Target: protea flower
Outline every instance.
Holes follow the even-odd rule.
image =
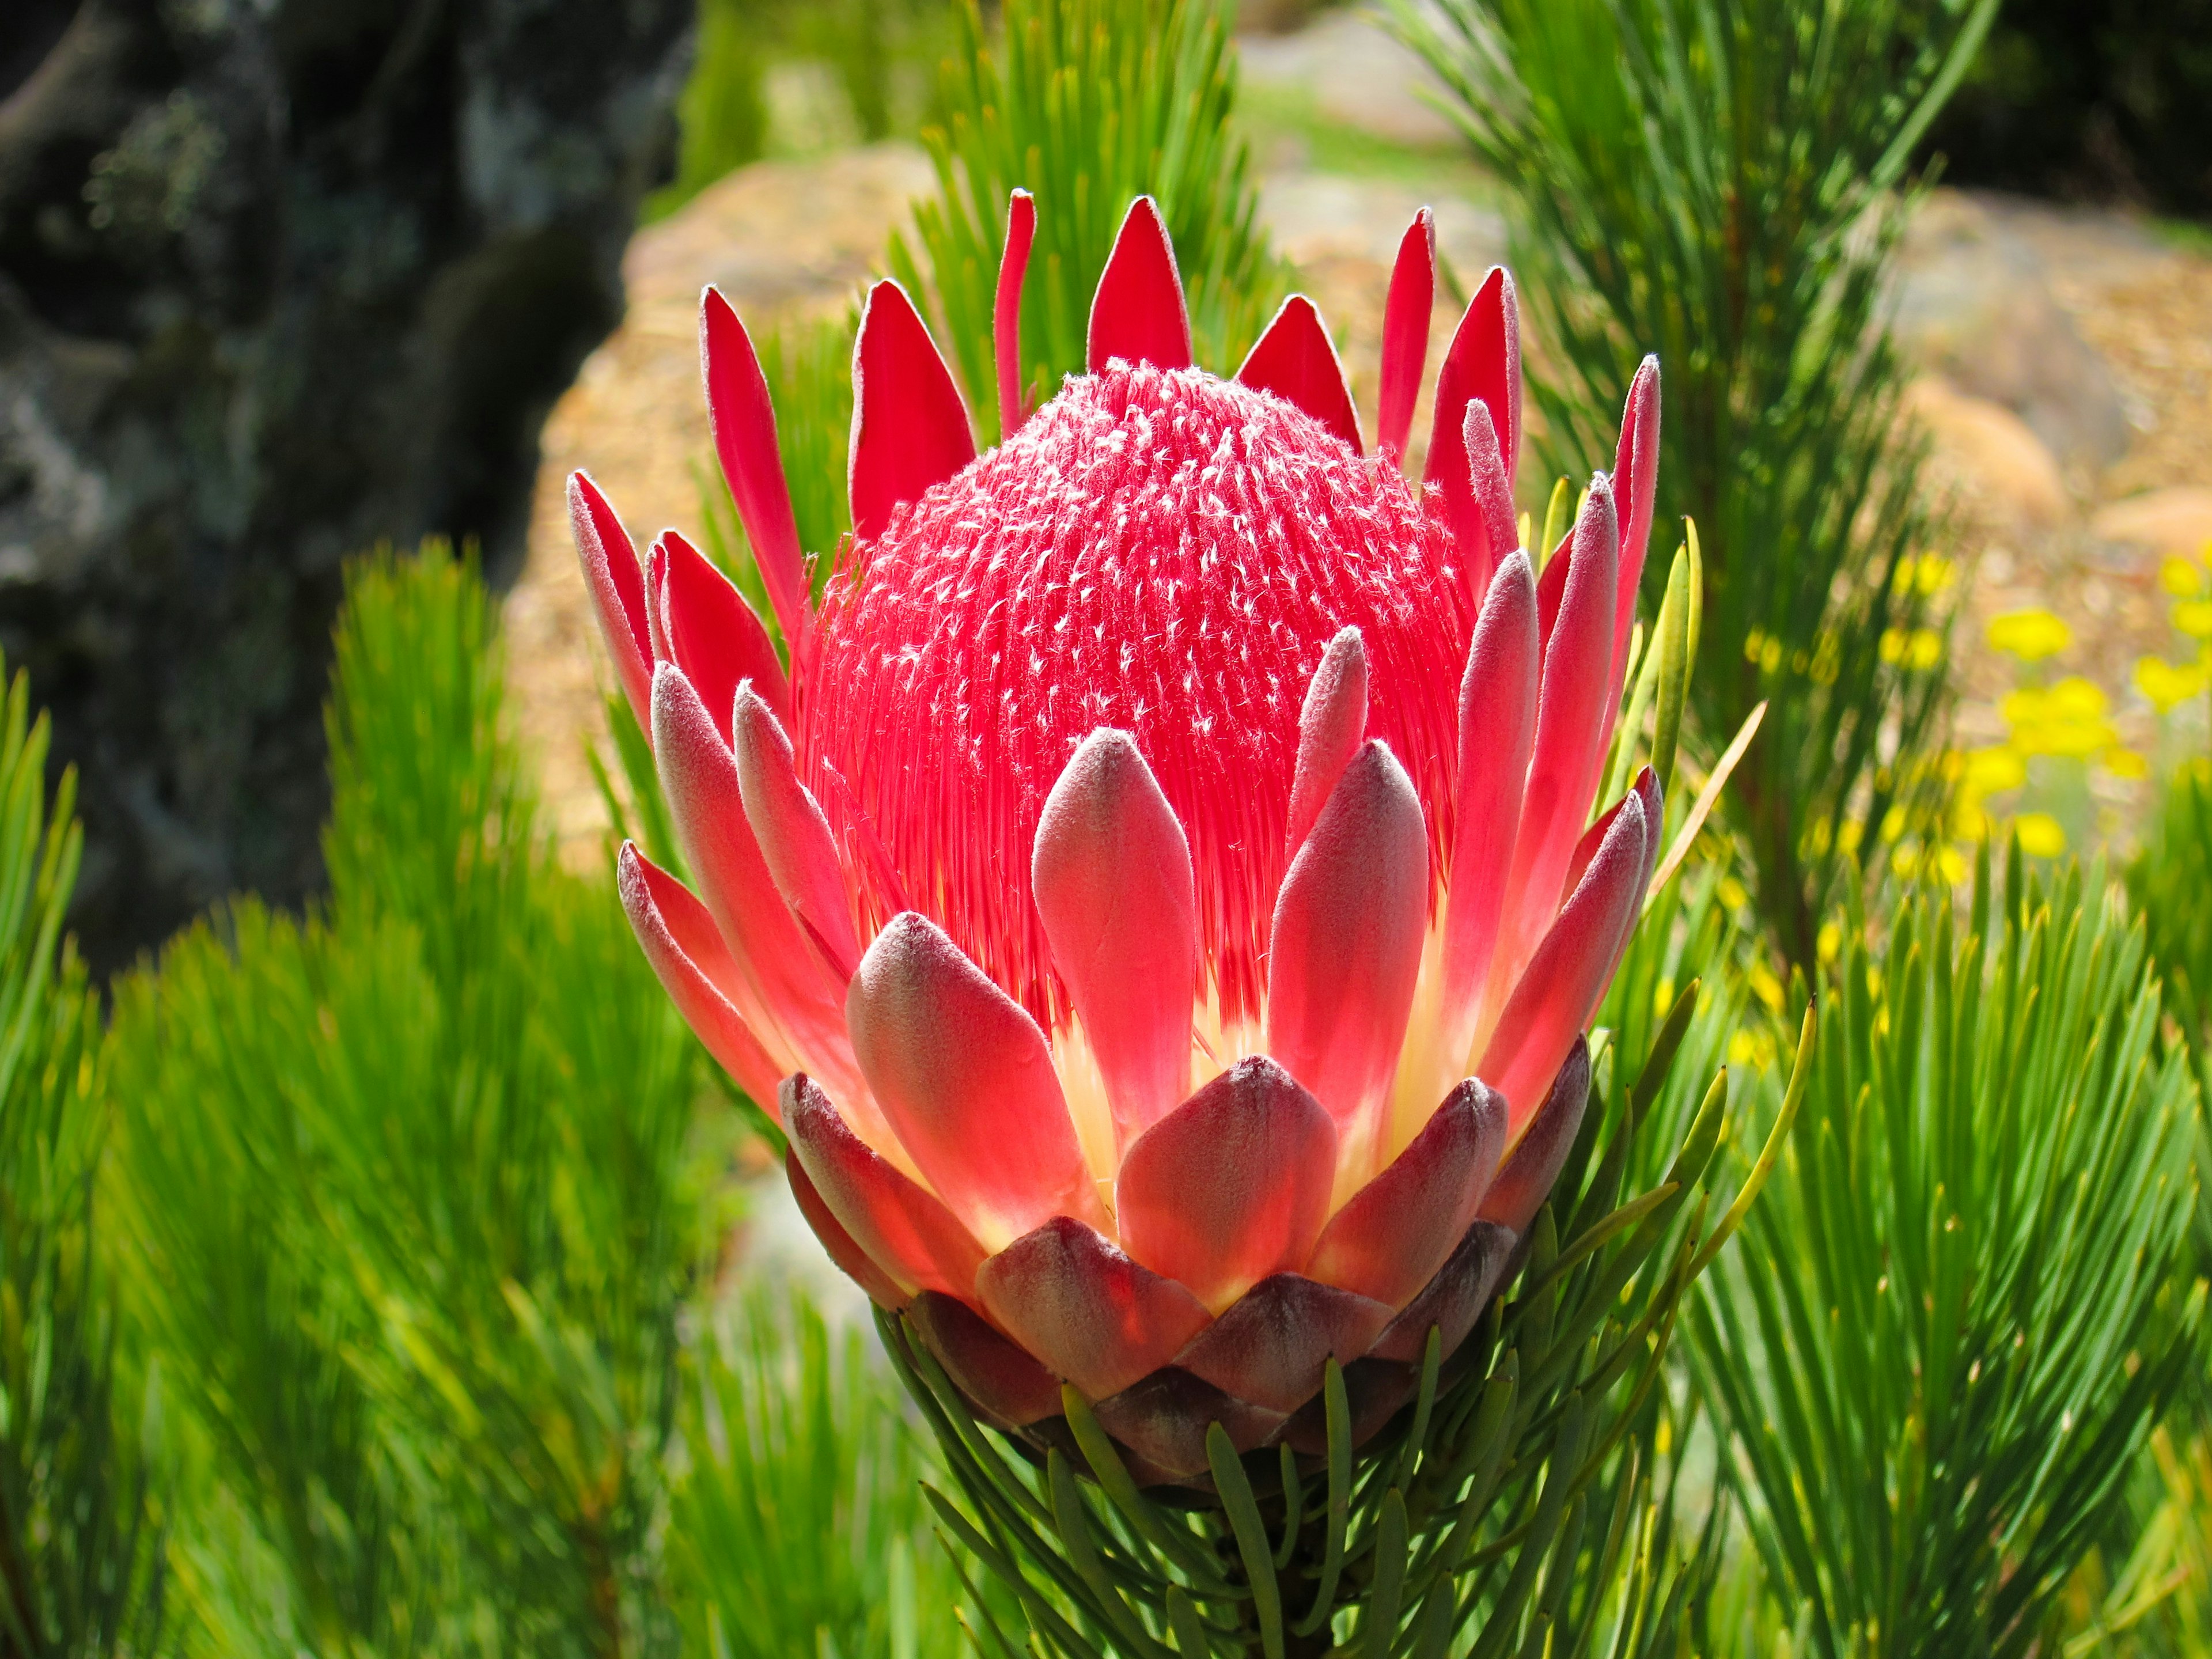
[[[1613,477],[1595,476],[1570,534],[1540,568],[1521,546],[1510,489],[1522,432],[1516,311],[1510,276],[1493,269],[1461,322],[1437,380],[1424,482],[1401,475],[1433,300],[1434,240],[1425,212],[1407,233],[1389,290],[1374,455],[1315,307],[1292,297],[1231,379],[1196,368],[1174,255],[1152,202],[1132,206],[1095,296],[1086,372],[1032,414],[1020,407],[1018,306],[1035,210],[1015,196],[995,318],[1004,443],[978,456],[960,392],[908,295],[890,281],[873,288],[856,341],[849,485],[854,532],[812,605],[762,373],[744,328],[718,292],[704,295],[701,349],[715,443],[791,661],[733,586],[673,531],[641,568],[617,518],[584,475],[570,481],[574,526],[608,647],[653,752],[693,892],[626,845],[620,887],[640,940],[672,995],[714,1054],[789,1133],[789,1182],[828,1252],[880,1305],[902,1310],[981,1417],[1040,1446],[1062,1439],[1062,1383],[1090,1402],[1141,1482],[1206,1484],[1207,1425],[1221,1423],[1237,1447],[1321,1451],[1324,1364],[1344,1364],[1359,1438],[1407,1400],[1433,1331],[1449,1357],[1483,1309],[1577,1133],[1589,1079],[1583,1030],[1622,954],[1653,870],[1662,813],[1650,772],[1594,820],[1650,520],[1659,406],[1655,363],[1635,381]]]

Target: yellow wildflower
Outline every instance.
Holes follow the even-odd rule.
[[[1781,1012],[1784,1000],[1784,990],[1778,978],[1764,963],[1753,962],[1747,976],[1749,985],[1755,995],[1772,1012]]]
[[[2169,593],[2179,598],[2188,598],[2200,594],[2203,586],[2204,573],[2200,566],[2185,558],[2169,556],[2162,562],[2160,572],[2160,583]]]
[[[2188,599],[2177,604],[2173,609],[2173,622],[2180,630],[2194,638],[2203,639],[2212,636],[2212,599]]]
[[[2145,757],[2127,749],[2116,746],[2107,750],[2101,757],[2103,767],[2115,777],[2130,780],[2140,780],[2148,777],[2150,771],[2149,763]]]
[[[1956,578],[1957,566],[1955,562],[1934,553],[1921,555],[1913,573],[1914,582],[1922,594],[1933,597],[1948,588]]]
[[[2041,858],[2056,858],[2065,850],[2067,841],[2065,831],[2055,818],[2047,813],[2033,812],[2021,815],[2013,821],[2022,851],[2028,855]]]
[[[1968,791],[1979,794],[1993,793],[2019,787],[2027,781],[2024,757],[2009,745],[1994,745],[1969,751],[1966,757],[1964,786]]]
[[[2050,657],[2065,649],[2073,641],[2069,626],[2045,609],[2031,609],[2004,613],[1990,620],[1987,631],[1988,642],[1995,648],[2016,656],[2024,661],[2033,662]]]
[[[2134,670],[2135,684],[2161,715],[2206,689],[2203,667],[2196,664],[2175,665],[2153,655],[2138,659]]]
[[[2010,745],[2022,755],[2051,755],[2083,759],[2118,742],[2118,735],[2106,718],[2108,702],[2100,687],[2076,675],[2062,679],[2045,691],[2025,687],[2007,695],[2000,709],[2012,728]]]

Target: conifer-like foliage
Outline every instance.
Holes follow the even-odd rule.
[[[82,844],[74,814],[74,772],[65,773],[49,810],[45,785],[50,734],[46,716],[30,717],[28,682],[19,672],[0,702],[0,1654],[15,1659],[89,1659],[149,1650],[156,1633],[161,1601],[156,1541],[135,1449],[118,1430],[112,1282],[95,1251],[95,1182],[106,1133],[98,999],[61,932]]]
[[[960,0],[958,33],[941,73],[942,124],[924,131],[940,195],[916,204],[915,235],[893,240],[890,270],[926,301],[985,445],[998,439],[992,342],[993,301],[1012,190],[1028,188],[1038,200],[1037,239],[1024,292],[1022,382],[1030,407],[1054,395],[1063,376],[1084,370],[1090,303],[1130,200],[1147,193],[1158,199],[1180,264],[1200,364],[1231,374],[1284,296],[1288,276],[1261,232],[1247,147],[1231,124],[1237,80],[1222,8],[1208,0],[1006,0],[994,39],[975,0]]]
[[[154,972],[119,986],[112,1048],[140,1321],[204,1458],[180,1564],[210,1648],[367,1654],[431,1649],[608,1655],[664,1650],[674,1637],[654,1571],[665,1504],[663,1462],[677,1407],[678,1319],[710,1243],[693,1129],[705,1068],[605,887],[556,863],[502,714],[503,666],[490,605],[473,569],[433,545],[417,560],[375,556],[350,571],[329,716],[333,792],[327,905],[301,922],[242,899],[171,944]]]
[[[1703,535],[1708,589],[1692,721],[1717,747],[1765,700],[1766,726],[1730,788],[1727,814],[1747,849],[1759,907],[1787,958],[1810,972],[1821,918],[1854,852],[1869,866],[1933,827],[1942,783],[1931,759],[1942,715],[1948,622],[1926,590],[1942,530],[1920,481],[1920,447],[1899,420],[1906,371],[1887,337],[1882,315],[1885,276],[1914,195],[1899,191],[1912,146],[1966,70],[1996,0],[1451,0],[1431,9],[1395,0],[1404,33],[1443,78],[1470,143],[1511,192],[1514,262],[1533,323],[1532,383],[1547,461],[1568,473],[1610,450],[1611,420],[1644,353],[1657,352],[1666,377],[1659,514],[1691,516]]]
[[[1912,896],[1879,933],[1856,923],[1825,998],[1817,1058],[1791,1152],[1688,1321],[1697,1379],[1724,1431],[1723,1479],[1738,1489],[1771,1591],[1804,1632],[1802,1652],[1908,1659],[2051,1652],[2054,1599],[2064,1579],[2114,1520],[2137,1454],[2193,1360],[2203,1291],[2186,1287],[2197,1103],[2184,1055],[2160,1051],[2160,995],[2142,936],[2100,872],[2027,876],[2015,850],[2001,887],[1984,860],[1968,908],[1938,893]]]
[[[954,1559],[939,1544],[919,1481],[939,1477],[935,1452],[857,1324],[834,1329],[803,1297],[757,1283],[703,1324],[681,1423],[690,1468],[674,1498],[670,1565],[690,1651],[734,1659],[783,1659],[791,1655],[834,1654],[847,1659],[960,1659],[974,1651],[954,1607],[963,1597]]]

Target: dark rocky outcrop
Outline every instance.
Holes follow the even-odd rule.
[[[320,711],[342,560],[362,547],[437,532],[478,541],[495,579],[519,560],[543,416],[622,311],[620,258],[641,193],[665,173],[690,11],[688,0],[9,0],[0,21],[0,644],[55,715],[58,758],[80,766],[88,843],[76,920],[94,962],[112,966],[232,890],[290,901],[313,889],[324,790]]]

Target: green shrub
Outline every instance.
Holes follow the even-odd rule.
[[[1038,225],[1022,303],[1024,390],[1032,401],[1051,397],[1064,375],[1084,370],[1091,300],[1130,201],[1148,192],[1158,201],[1185,283],[1199,361],[1222,373],[1232,371],[1284,296],[1288,276],[1260,230],[1247,147],[1231,128],[1237,79],[1224,22],[1214,0],[1006,0],[997,40],[988,36],[976,0],[960,0],[957,38],[941,79],[942,122],[923,132],[940,194],[916,204],[914,236],[895,236],[889,257],[891,271],[923,300],[986,445],[999,436],[992,339],[994,297],[1011,191],[1026,187],[1036,197]]]
[[[2200,760],[2185,763],[2165,780],[2142,849],[2126,868],[2126,885],[2147,929],[2150,951],[2161,972],[2169,1004],[2194,1045],[2212,1038],[2212,763]]]
[[[1964,70],[1996,0],[1449,0],[1431,10],[1396,0],[1405,33],[1447,82],[1458,118],[1480,156],[1513,191],[1513,248],[1533,324],[1532,389],[1543,423],[1539,448],[1554,471],[1577,474],[1612,449],[1625,392],[1644,352],[1657,352],[1666,377],[1658,516],[1689,515],[1703,537],[1707,590],[1692,721],[1717,748],[1763,700],[1770,712],[1727,798],[1761,910],[1788,959],[1810,972],[1824,908],[1854,849],[1936,824],[1941,778],[1929,751],[1941,727],[1948,625],[1930,610],[1923,554],[1939,533],[1920,485],[1920,447],[1899,427],[1905,372],[1881,325],[1885,274],[1911,198],[1896,195],[1911,146]],[[1661,571],[1647,563],[1645,599],[1656,600]]]
[[[644,215],[649,220],[665,216],[733,169],[759,158],[767,144],[769,114],[766,92],[767,45],[756,0],[701,0],[696,19],[692,64],[677,102],[678,143],[675,175],[647,200]]]
[[[183,1520],[203,1646],[367,1654],[419,1648],[605,1654],[662,1648],[673,1638],[655,1566],[678,1389],[678,1320],[712,1243],[696,1106],[708,1082],[698,1051],[637,952],[606,879],[581,879],[556,864],[502,716],[502,665],[489,603],[474,572],[433,545],[416,561],[378,555],[349,571],[329,716],[333,792],[327,907],[300,922],[240,900],[171,944],[157,965],[118,986],[111,1048],[139,1309],[150,1356],[190,1411],[210,1480]]]
[[[1721,1478],[1741,1494],[1748,1531],[1797,1653],[1924,1658],[2048,1653],[2063,1581],[2118,1519],[2130,1468],[2194,1358],[2201,1297],[2177,1284],[2195,1198],[2191,1160],[2197,1103],[2183,1056],[2159,1052],[2160,992],[2138,928],[2098,873],[2027,877],[2016,851],[2000,892],[1984,860],[1968,910],[1935,893],[1911,896],[1878,939],[1856,921],[1825,993],[1815,1068],[1789,1152],[1735,1253],[1705,1285],[1689,1322],[1695,1381],[1726,1436]]]
[[[851,117],[851,136],[870,143],[912,130],[925,112],[919,93],[936,51],[950,32],[950,0],[700,0],[692,64],[676,106],[678,138],[676,175],[648,200],[646,218],[665,217],[723,176],[777,148],[809,149],[842,136],[778,131],[769,95],[771,70],[777,64],[818,63],[832,75]]]
[[[848,1659],[955,1659],[970,1646],[953,1612],[964,1593],[918,1483],[938,1474],[938,1461],[884,1367],[857,1328],[834,1332],[801,1294],[754,1289],[711,1322],[697,1346],[696,1388],[687,1394],[682,1424],[690,1468],[675,1493],[671,1559],[690,1651],[741,1659],[830,1654]]]
[[[2200,1093],[2212,1102],[2212,763],[2198,760],[2185,763],[2166,778],[2143,846],[2126,870],[2126,887],[2147,931],[2149,951],[2160,975],[2167,1006],[2197,1069]],[[2197,1231],[2200,1270],[2212,1273],[2212,1194],[2201,1190]],[[2199,1118],[2197,1164],[2201,1177],[2212,1170],[2212,1112]],[[2212,1425],[2212,1387],[2200,1403],[2209,1425]]]
[[[74,1659],[150,1651],[161,1621],[159,1552],[136,1450],[117,1421],[112,1280],[95,1248],[95,1182],[106,1129],[98,1000],[61,928],[78,866],[82,836],[73,817],[75,772],[65,772],[49,812],[45,775],[51,733],[46,715],[30,720],[27,679],[18,672],[0,709],[0,1654]]]

